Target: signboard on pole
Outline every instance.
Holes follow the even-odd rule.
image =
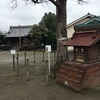
[[[51,52],[51,45],[46,45],[45,48],[46,53],[47,52]]]
[[[16,50],[10,50],[10,53],[14,55],[16,54]]]

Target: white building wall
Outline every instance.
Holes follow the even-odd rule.
[[[74,35],[75,30],[74,32],[74,27],[75,25],[83,23],[89,20],[90,19],[92,18],[85,18],[85,19],[78,22],[68,27],[67,28],[68,39],[69,38],[73,37],[72,36],[73,33]]]

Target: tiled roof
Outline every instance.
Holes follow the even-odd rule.
[[[75,33],[72,38],[68,39],[68,40],[63,42],[63,45],[70,46],[90,46],[96,43],[100,40],[100,33],[96,32],[97,31],[93,31],[91,32],[87,32]]]
[[[6,34],[6,37],[19,37],[28,36],[32,27],[32,25],[28,26],[11,26],[9,30],[8,34]]]

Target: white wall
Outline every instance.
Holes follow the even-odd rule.
[[[74,35],[75,30],[74,32],[74,27],[75,25],[83,23],[92,18],[87,18],[85,19],[84,19],[76,23],[75,24],[68,27],[67,28],[68,39],[69,38],[73,37],[72,36],[73,33]]]

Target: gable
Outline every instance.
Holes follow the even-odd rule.
[[[89,19],[94,17],[96,15],[93,15],[89,13],[88,14],[72,22],[67,25],[67,29],[69,27],[77,24],[84,21],[85,19]]]
[[[100,26],[100,18],[99,17],[95,17],[81,24],[75,25],[75,27],[89,27]]]
[[[100,18],[99,17],[95,17],[85,22],[84,24],[89,24],[91,23],[98,24],[94,22],[99,22],[100,24]]]
[[[81,24],[75,25],[74,29],[76,30],[74,31],[83,31],[86,30],[84,31],[89,30],[87,31],[92,30],[96,30],[100,31],[100,17],[97,17],[97,16]]]

